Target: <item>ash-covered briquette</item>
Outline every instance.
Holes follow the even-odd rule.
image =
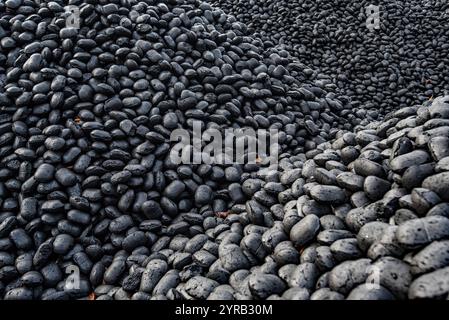
[[[449,90],[449,44],[449,2],[442,0],[412,0],[408,1],[386,0],[364,0],[360,1],[340,0],[208,0],[208,2],[235,16],[237,20],[247,24],[250,31],[267,43],[281,46],[302,63],[332,78],[342,94],[349,96],[354,107],[364,110],[374,116],[380,116],[400,108],[422,103],[431,97],[441,95]]]
[[[282,158],[279,172],[266,176],[253,176],[242,184],[250,198],[251,208],[239,216],[247,221],[242,234],[227,235],[235,245],[239,244],[245,254],[253,258],[250,273],[241,274],[241,279],[229,289],[238,299],[258,298],[262,295],[270,299],[430,299],[449,299],[449,284],[447,276],[449,268],[449,96],[444,96],[422,106],[403,108],[387,115],[383,122],[374,122],[353,132],[341,132],[336,139],[304,154]],[[272,221],[257,219],[268,212],[272,216]],[[282,290],[273,276],[283,280],[286,285]],[[280,193],[272,191],[275,184],[284,190]]]

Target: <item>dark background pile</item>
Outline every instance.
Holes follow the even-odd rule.
[[[449,3],[443,0],[412,0],[406,1],[384,0],[364,0],[360,1],[342,0],[333,1],[329,0],[210,0],[209,2],[247,24],[249,29],[264,41],[284,47],[293,56],[306,65],[331,77],[342,93],[350,97],[355,107],[371,110],[382,115],[398,108],[422,103],[432,97],[436,97],[449,89],[448,67],[449,41]],[[367,9],[371,5],[379,6],[379,29],[370,30],[367,26]]]

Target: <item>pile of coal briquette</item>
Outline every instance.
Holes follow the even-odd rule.
[[[279,130],[279,150],[292,155],[301,154],[334,137],[340,129],[349,129],[360,122],[354,116],[353,123],[335,113],[344,112],[347,102],[326,91],[327,81],[310,79],[311,72],[290,59],[287,52],[266,47],[259,39],[248,36],[246,26],[206,3],[195,1],[47,1],[9,0],[0,4],[0,54],[2,81],[0,96],[0,293],[5,299],[60,299],[85,297],[94,292],[98,296],[122,286],[115,298],[132,297],[136,299],[164,296],[182,280],[177,273],[185,268],[207,275],[208,262],[197,263],[197,259],[209,261],[214,255],[198,251],[208,238],[211,252],[229,226],[220,222],[216,231],[209,230],[216,214],[227,212],[236,202],[230,197],[239,191],[232,186],[260,165],[177,165],[171,162],[171,132],[179,127],[191,131],[194,120],[204,128],[246,128]],[[158,276],[151,273],[151,266],[165,257],[168,263],[161,273],[166,278],[156,287],[147,281],[159,281]],[[72,18],[64,5],[77,6],[80,15],[79,28],[67,26],[67,21]],[[71,291],[73,277],[65,272],[79,268],[81,282]],[[190,238],[200,241],[187,252],[179,252]]]
[[[240,221],[245,221],[243,232],[230,234],[228,244],[219,243],[219,252],[222,265],[233,267],[229,282],[232,288],[220,286],[215,289],[213,294],[218,295],[218,290],[225,290],[227,297],[269,299],[390,299],[449,298],[449,96],[444,96],[422,106],[403,108],[386,116],[385,121],[373,123],[353,133],[342,133],[335,141],[325,143],[305,154],[281,159],[279,172],[263,176],[254,175],[242,183],[242,190],[251,200],[246,203],[246,212],[240,215]],[[237,259],[224,254],[231,249],[243,255],[237,267]],[[249,272],[248,265],[254,267]]]
[[[212,4],[235,16],[237,20],[246,23],[251,31],[265,42],[280,45],[303,64],[331,77],[343,95],[351,97],[353,106],[377,112],[381,116],[399,108],[422,103],[431,97],[441,95],[449,90],[449,3],[444,0],[410,0],[406,1],[376,0],[237,0],[207,0]],[[373,19],[379,17],[377,29]],[[373,6],[378,6],[378,11],[372,11]]]
[[[363,299],[447,298],[448,292],[448,210],[449,102],[444,97],[419,107],[412,105],[385,116],[384,122],[370,123],[376,114],[353,108],[348,97],[339,94],[330,77],[291,58],[289,52],[250,34],[245,24],[206,3],[194,0],[52,1],[9,0],[0,3],[0,274],[0,297],[4,299],[113,299],[117,300],[182,299]],[[183,128],[190,132],[196,120],[205,128],[278,129],[279,165],[258,164],[174,164],[170,155],[174,142],[170,140],[172,131]],[[66,4],[79,8],[79,28],[67,26]]]

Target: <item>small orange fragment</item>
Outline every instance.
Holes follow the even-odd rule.
[[[88,297],[88,300],[95,300],[96,297],[94,292],[91,292]]]
[[[218,212],[217,211],[216,216],[222,218],[226,218],[230,213],[230,211],[227,211],[223,212]]]
[[[74,118],[74,120],[76,123],[80,123],[81,122],[81,118],[77,116]]]

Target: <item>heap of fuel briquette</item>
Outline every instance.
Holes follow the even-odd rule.
[[[383,115],[399,108],[420,104],[449,90],[449,2],[442,0],[415,0],[401,1],[393,0],[246,0],[208,0],[208,2],[235,16],[237,20],[247,24],[249,30],[265,42],[281,46],[305,65],[331,77],[341,93],[351,97],[352,105],[381,119]]]
[[[449,290],[448,225],[449,102],[442,97],[430,105],[406,107],[385,117],[384,122],[361,125],[372,120],[368,112],[355,112],[347,97],[339,95],[330,79],[290,58],[289,53],[250,35],[245,25],[208,4],[197,0],[137,1],[48,1],[8,0],[0,5],[0,185],[0,296],[4,299],[113,299],[117,300],[182,299],[367,299],[446,298]],[[213,128],[224,134],[226,128],[277,130],[279,163],[268,166],[262,158],[256,163],[211,164],[173,163],[171,153],[175,143],[170,136],[180,128],[190,133],[198,122],[202,129]]]

